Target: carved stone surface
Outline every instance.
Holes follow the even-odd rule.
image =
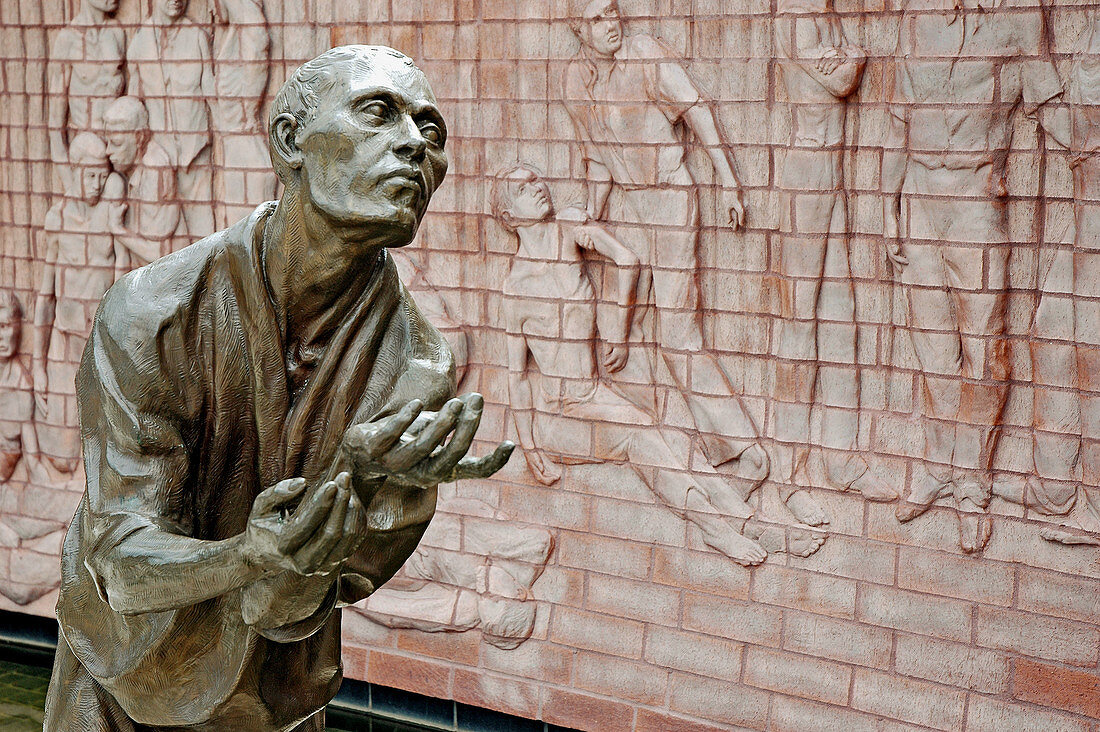
[[[832,0],[622,0],[315,2],[284,0],[46,0],[0,6],[0,285],[25,308],[17,354],[0,369],[0,397],[16,405],[0,415],[7,479],[0,482],[0,607],[48,615],[57,601],[62,531],[86,487],[78,457],[76,375],[99,294],[128,271],[247,216],[276,190],[266,151],[270,107],[290,71],[333,44],[378,43],[406,51],[432,79],[448,123],[452,169],[410,247],[391,256],[421,315],[439,329],[455,353],[456,377],[485,396],[481,451],[512,437],[524,453],[489,480],[464,481],[440,493],[440,512],[397,578],[344,617],[342,659],[346,675],[584,730],[771,729],[1095,729],[1100,572],[1100,426],[1096,422],[1097,238],[1100,11],[1092,0]],[[288,345],[288,399],[319,357],[310,342]],[[102,168],[109,161],[98,200],[78,171]],[[224,358],[208,371],[226,379],[238,361]],[[232,332],[198,319],[190,332]]]

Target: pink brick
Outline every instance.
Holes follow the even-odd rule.
[[[1089,732],[1087,723],[1062,715],[1018,704],[1012,704],[978,695],[972,695],[970,699],[967,720],[967,732],[1004,732],[1008,730],[1041,730],[1045,732]]]
[[[858,617],[860,621],[876,625],[953,640],[968,641],[971,636],[972,613],[971,604],[873,585],[864,585],[860,591]]]
[[[856,582],[835,577],[788,569],[772,565],[762,565],[755,572],[752,595],[754,601],[815,612],[836,617],[854,618],[855,612]]]
[[[624,660],[601,654],[579,652],[574,661],[574,684],[579,689],[651,706],[664,704],[669,675],[667,671],[647,664]]]
[[[777,695],[772,699],[771,728],[772,732],[807,732],[814,730],[845,732],[881,732],[882,728],[876,718],[855,712],[849,709],[826,705],[794,698]]]
[[[608,616],[559,607],[553,610],[550,634],[551,640],[572,647],[604,652],[615,655],[637,658],[641,656],[643,632],[643,624]]]
[[[591,571],[645,580],[649,575],[651,560],[651,549],[646,545],[621,540],[563,531],[559,535],[556,557],[559,563],[567,566]]]
[[[732,685],[728,682],[711,680],[695,676],[673,673],[670,685],[670,703],[672,710],[700,718],[731,724],[755,730],[765,730],[768,714],[768,694],[743,685]]]
[[[538,716],[539,690],[536,684],[503,677],[488,673],[481,669],[474,671],[461,669],[456,669],[453,681],[454,700],[462,703],[525,717],[532,718]]]
[[[510,675],[553,684],[565,685],[569,683],[572,674],[573,652],[569,649],[538,640],[529,640],[517,648],[509,650],[501,649],[486,644],[482,645],[482,664],[485,668]]]
[[[867,624],[852,622],[803,613],[788,612],[784,618],[783,649],[844,662],[884,669],[889,668],[893,643],[893,635],[890,631]]]
[[[831,575],[889,585],[894,584],[897,548],[879,543],[833,534],[819,551],[807,558],[790,557],[790,566]]]
[[[1023,610],[1096,624],[1100,624],[1100,603],[1096,598],[1097,581],[1046,571],[1033,569],[1020,566],[1018,570],[1019,580],[1017,607]]]
[[[664,713],[640,708],[637,713],[637,721],[633,732],[713,732],[716,728],[713,723],[695,721]]]
[[[745,600],[749,600],[750,571],[713,552],[705,553],[659,546],[654,549],[653,580],[660,583],[723,596]]]
[[[645,644],[645,661],[660,667],[680,670],[705,676],[736,681],[740,676],[743,644],[703,635],[654,626],[649,626]]]
[[[851,704],[853,708],[879,715],[945,731],[962,729],[965,693],[948,688],[873,671],[856,668]]]
[[[779,647],[781,637],[782,617],[778,610],[754,603],[743,603],[709,596],[689,594],[684,599],[683,628],[723,637],[773,647]]]
[[[1095,666],[1100,648],[1100,632],[1096,628],[1069,621],[1064,621],[1026,613],[988,608],[979,608],[976,634],[978,645],[1010,651],[1033,657],[1058,661],[1079,666]]]
[[[919,549],[903,548],[900,552],[898,574],[898,585],[902,588],[940,595],[1006,606],[1011,604],[1014,585],[1014,579],[1011,565],[984,561],[977,557],[963,557],[950,554]]]
[[[545,688],[543,698],[543,720],[549,723],[576,729],[597,730],[604,732],[631,732],[633,725],[633,710],[626,704],[609,699],[552,688]]]
[[[653,623],[673,626],[678,624],[681,592],[675,589],[602,575],[589,575],[586,609]]]
[[[1001,693],[1008,688],[1011,673],[1008,660],[1004,655],[978,648],[917,636],[899,635],[896,647],[895,667],[897,672],[909,676],[914,676],[952,686],[993,694]]]
[[[651,503],[643,504],[607,499],[594,499],[592,511],[592,528],[596,533],[634,540],[643,537],[646,541],[676,547],[684,546],[686,535],[686,522],[663,506]]]
[[[789,695],[841,705],[847,704],[851,679],[851,669],[845,666],[804,656],[749,647],[746,652],[744,679],[747,684]]]

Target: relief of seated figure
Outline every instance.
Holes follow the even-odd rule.
[[[533,170],[520,166],[501,174],[494,184],[492,203],[494,216],[519,238],[519,246],[503,289],[505,321],[508,337],[509,393],[512,417],[531,473],[543,484],[554,484],[562,475],[561,465],[610,461],[627,462],[664,505],[699,528],[706,544],[746,567],[764,561],[768,550],[810,555],[823,545],[824,537],[805,528],[769,526],[749,521],[755,511],[741,496],[756,487],[752,480],[719,473],[704,460],[689,466],[690,448],[672,446],[689,444],[689,434],[667,435],[654,414],[634,403],[598,376],[594,347],[597,337],[596,296],[584,266],[583,252],[593,252],[612,259],[618,267],[618,313],[613,332],[603,332],[602,365],[612,373],[626,364],[630,323],[638,276],[638,258],[600,225],[586,223],[585,213],[573,208],[555,212],[548,186]],[[594,441],[587,438],[593,423],[601,434]]]

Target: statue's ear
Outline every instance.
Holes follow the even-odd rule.
[[[270,137],[272,151],[279,156],[291,169],[300,169],[302,164],[302,153],[298,146],[296,138],[299,127],[298,121],[291,113],[282,113],[272,121]]]

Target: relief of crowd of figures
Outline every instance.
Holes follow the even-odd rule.
[[[747,567],[761,563],[771,551],[809,557],[826,543],[831,518],[810,489],[846,491],[876,502],[895,502],[898,521],[914,521],[935,504],[955,509],[961,550],[980,554],[996,526],[988,508],[995,498],[1026,509],[1043,538],[1066,546],[1100,544],[1100,220],[1091,207],[1100,197],[1100,11],[1091,9],[1071,65],[1055,67],[1041,7],[1003,0],[907,2],[882,89],[886,131],[880,147],[881,248],[893,309],[884,367],[905,338],[919,366],[920,457],[905,475],[891,469],[866,445],[856,295],[849,248],[850,102],[865,82],[868,52],[847,35],[859,18],[841,18],[829,0],[778,0],[772,22],[778,104],[786,136],[775,141],[774,323],[770,338],[770,418],[758,425],[740,395],[740,381],[707,344],[707,326],[700,279],[701,190],[713,188],[719,224],[735,232],[753,221],[718,104],[691,75],[689,63],[658,37],[633,30],[615,0],[574,0],[566,19],[579,48],[549,92],[571,119],[574,151],[583,164],[583,202],[556,201],[552,181],[526,160],[487,160],[493,175],[484,213],[496,220],[514,252],[500,292],[510,419],[532,479],[553,486],[583,463],[624,463],[660,504],[693,528],[706,546]],[[0,292],[0,544],[51,552],[64,517],[30,518],[34,487],[79,480],[80,443],[72,384],[98,300],[118,277],[232,222],[275,194],[261,113],[270,80],[268,28],[262,0],[212,0],[209,26],[190,19],[187,0],[155,0],[145,21],[125,30],[114,18],[120,0],[83,0],[67,25],[55,32],[48,55],[48,142],[55,196],[35,231],[36,293],[24,304],[11,288]],[[554,548],[550,529],[514,523],[486,500],[443,494],[434,536],[462,536],[460,543],[428,540],[398,578],[356,611],[377,624],[431,631],[481,629],[485,640],[510,649],[530,636],[536,620],[532,589]],[[1066,155],[1073,178],[1072,245],[1046,247],[1038,257],[1030,339],[1033,471],[998,470],[998,442],[1014,373],[1007,331],[1010,262],[1020,245],[1008,236],[1006,168],[1015,128],[1036,125],[1050,155]],[[469,330],[432,287],[432,273],[403,251],[398,265],[425,312],[448,335],[463,367]],[[57,586],[52,576],[0,580],[0,592],[19,604],[31,602]]]

